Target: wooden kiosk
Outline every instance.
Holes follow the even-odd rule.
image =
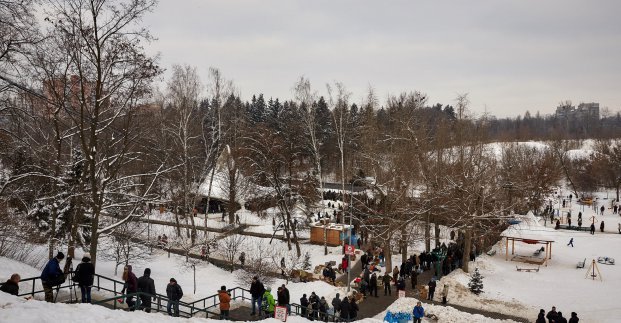
[[[324,231],[326,235],[327,245],[332,246],[341,246],[343,241],[341,239],[342,233],[347,232],[347,226],[339,224],[328,223],[324,225],[319,223],[311,226],[310,231],[310,243],[324,245]]]

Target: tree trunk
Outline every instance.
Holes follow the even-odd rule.
[[[434,222],[435,228],[434,227],[435,241],[435,247],[438,248],[439,248],[441,244],[440,241],[440,226],[436,219],[436,221]]]
[[[178,211],[176,206],[173,205],[174,212],[176,225],[177,233],[177,237],[181,237],[182,236],[181,232],[181,228],[180,224]]]
[[[406,226],[402,226],[401,229],[401,238],[400,242],[401,248],[402,264],[407,262],[408,254],[408,248],[407,235]]]
[[[384,241],[383,252],[384,250],[386,272],[391,273],[392,273],[392,253],[390,243],[390,236],[388,236]],[[351,263],[350,266],[351,268]]]
[[[471,247],[471,232],[469,228],[466,228],[464,234],[464,244],[463,259],[462,270],[467,273],[469,272],[469,266]]]
[[[431,248],[430,239],[431,239],[430,230],[430,217],[429,213],[427,213],[425,221],[425,248],[426,252],[430,252]]]

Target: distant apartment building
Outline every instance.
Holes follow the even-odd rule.
[[[600,116],[599,107],[599,103],[580,103],[577,108],[570,104],[562,104],[557,107],[555,115],[561,118],[573,119],[582,120],[599,120]]]

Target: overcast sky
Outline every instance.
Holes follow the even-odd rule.
[[[244,99],[263,92],[266,97],[292,98],[293,83],[302,75],[308,77],[319,94],[325,94],[325,83],[337,81],[344,83],[352,95],[352,102],[360,103],[371,85],[383,101],[390,94],[418,90],[428,94],[430,103],[454,104],[457,93],[469,93],[472,111],[479,115],[485,111],[499,117],[516,116],[526,111],[552,113],[559,102],[568,99],[576,103],[593,101],[616,112],[621,106],[621,1],[527,0],[506,1],[496,0],[441,1],[281,0],[160,0],[158,7],[143,21],[158,40],[150,44],[149,50],[160,53],[162,66],[168,69],[174,64],[189,64],[197,67],[205,84],[209,66],[218,67],[226,77],[233,80]]]

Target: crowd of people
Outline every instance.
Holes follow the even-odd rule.
[[[540,311],[537,318],[536,323],[576,323],[580,322],[576,312],[571,312],[571,316],[570,316],[569,320],[563,316],[562,312],[557,311],[554,305],[551,310],[546,314],[545,309],[540,309]],[[546,318],[548,321],[546,322]]]

